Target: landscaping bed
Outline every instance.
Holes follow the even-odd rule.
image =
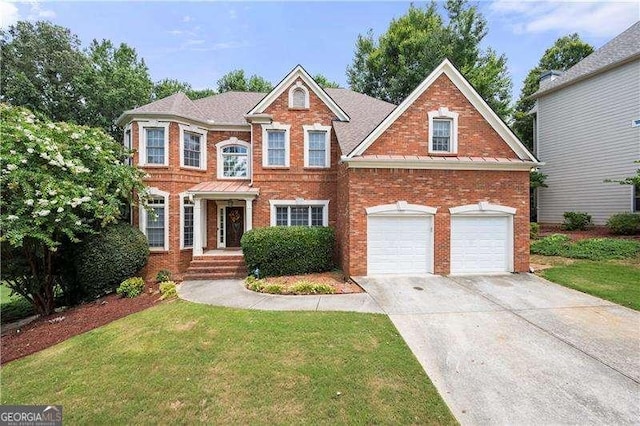
[[[342,294],[359,293],[363,292],[362,288],[340,271],[333,271],[331,272],[318,273],[272,277],[268,277],[257,280],[253,277],[249,277],[246,282],[246,287],[251,290],[259,292],[275,294],[296,295],[321,294]]]
[[[550,225],[540,224],[539,237],[549,236],[555,234],[565,234],[572,240],[579,240],[593,238],[610,238],[640,240],[640,235],[618,235],[612,234],[606,226],[592,226],[585,230],[576,230],[570,231],[566,230],[560,225]]]
[[[148,286],[145,292],[136,298],[122,298],[114,294],[108,295],[91,302],[79,305],[49,316],[40,318],[21,327],[9,330],[0,337],[1,353],[0,360],[1,364],[29,355],[85,332],[96,328],[133,313],[138,312],[156,304],[160,297],[157,291],[157,286]]]

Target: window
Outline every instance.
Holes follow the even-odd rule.
[[[148,215],[146,223],[146,234],[149,242],[149,246],[153,248],[164,248],[165,242],[165,201],[164,197],[151,197],[148,203],[155,215]]]
[[[196,168],[202,170],[206,170],[206,141],[207,135],[206,131],[194,125],[188,125],[180,124],[180,167]]]
[[[271,225],[274,226],[328,226],[328,205],[329,201],[321,200],[270,200],[272,212]]]
[[[248,177],[248,148],[241,146],[229,146],[222,149],[223,164],[223,177]]]
[[[440,107],[439,110],[428,112],[429,142],[429,153],[442,154],[453,154],[457,153],[457,149],[458,113],[450,111],[445,107]]]
[[[303,126],[304,132],[304,145],[305,149],[304,156],[304,166],[308,167],[325,168],[330,167],[330,136],[331,126],[323,126],[317,123],[311,126],[307,125]]]
[[[263,167],[289,167],[289,133],[290,125],[282,125],[278,123],[273,123],[269,125],[263,125]]]
[[[633,211],[636,212],[640,212],[640,185],[634,185],[634,192],[633,207]]]
[[[182,208],[183,216],[182,223],[183,221],[182,234],[182,248],[188,248],[193,247],[194,233],[194,204],[192,200],[188,197],[182,197],[183,203]]]
[[[126,150],[131,151],[132,149],[131,129],[131,125],[130,124],[125,127],[123,144]],[[125,164],[130,165],[132,165],[132,158],[128,156],[125,160]]]
[[[167,166],[169,158],[168,145],[169,123],[156,121],[139,122],[140,128],[138,149],[139,155],[139,165],[144,166]]]
[[[303,85],[301,81],[297,81],[289,90],[289,108],[296,109],[309,109],[309,94],[308,90],[305,85]]]

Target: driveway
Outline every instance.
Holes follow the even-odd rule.
[[[465,424],[640,424],[640,313],[582,293],[565,288],[529,274],[510,274],[497,276],[356,278],[357,282],[372,296],[389,316],[459,421]]]

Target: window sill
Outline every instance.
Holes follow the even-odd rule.
[[[249,181],[250,179],[250,177],[249,176],[241,177],[233,177],[217,176],[218,180],[228,180],[237,181],[244,180]]]
[[[139,164],[140,167],[150,168],[159,169],[168,169],[169,167],[169,165],[150,164]]]
[[[308,111],[311,109],[307,107],[291,107],[291,106],[287,109],[297,111]]]
[[[318,166],[307,166],[303,167],[303,170],[314,171],[324,171],[331,170],[331,166],[326,166],[322,167]]]
[[[290,166],[263,166],[262,169],[265,170],[286,170],[290,169]]]
[[[182,165],[181,164],[180,169],[184,170],[200,172],[207,172],[207,169],[205,168],[194,167],[192,166],[186,166]]]
[[[164,254],[169,253],[169,250],[164,248],[151,248],[150,246],[149,251],[150,249],[150,254]]]
[[[430,151],[427,153],[431,156],[453,157],[457,156],[458,155],[457,152],[453,152],[437,151]]]

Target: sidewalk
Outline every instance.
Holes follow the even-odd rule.
[[[385,313],[368,293],[321,295],[274,295],[254,292],[245,288],[243,280],[233,279],[226,280],[196,281],[184,281],[177,289],[180,298],[191,302],[235,308],[263,310],[286,311],[344,311],[364,313]]]

